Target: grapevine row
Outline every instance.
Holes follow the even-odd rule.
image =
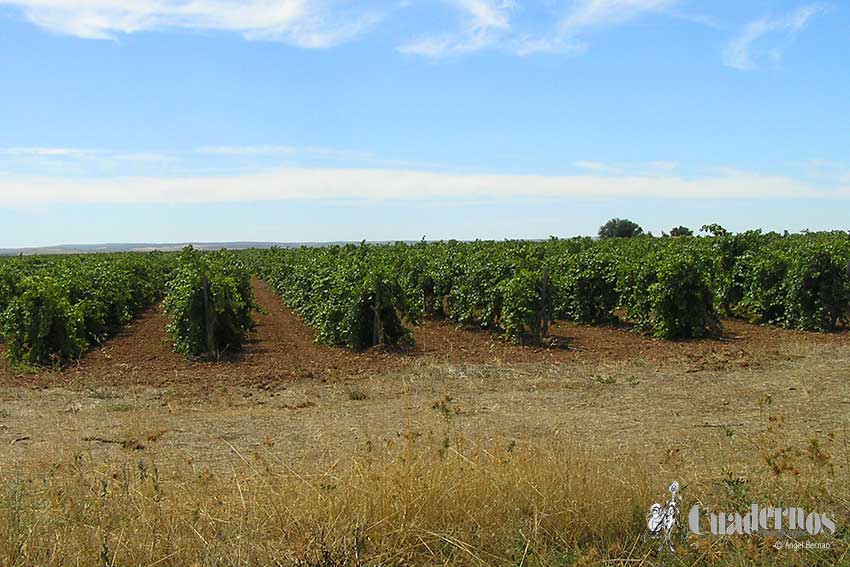
[[[238,257],[228,252],[200,253],[189,248],[179,255],[155,253],[145,254],[119,254],[16,258],[0,260],[0,336],[5,344],[5,355],[12,363],[27,366],[57,365],[77,358],[86,350],[101,343],[122,328],[143,310],[161,300],[170,319],[167,325],[175,350],[190,356],[208,355],[214,356],[241,349],[247,332],[254,327],[250,312],[255,309],[249,274]]]
[[[0,333],[5,343],[6,356],[13,362],[28,365],[46,365],[77,357],[88,348],[101,343],[127,323],[142,310],[161,298],[169,262],[165,255],[153,253],[85,256],[18,258],[0,261]]]
[[[552,318],[587,324],[607,323],[619,318],[658,338],[681,339],[718,336],[722,330],[721,317],[739,317],[753,322],[813,331],[830,331],[850,320],[850,236],[842,232],[789,235],[754,231],[707,237],[609,239],[600,241],[587,238],[542,241],[458,242],[347,246],[245,252],[247,261],[316,332],[318,341],[360,349],[379,344],[402,344],[411,341],[405,324],[415,324],[425,316],[446,318],[458,323],[492,329],[514,342],[540,342]]]
[[[249,274],[238,257],[227,251],[201,253],[188,247],[180,255],[166,287],[167,291],[163,306],[170,317],[167,329],[172,338],[175,350],[189,356],[205,355],[215,357],[242,349],[248,331],[255,327],[251,314],[257,307],[254,298]]]
[[[250,270],[262,278],[315,330],[318,341],[360,350],[377,345],[409,345],[412,341],[411,327],[426,317],[446,318],[459,324],[493,330],[511,341],[537,343],[545,338],[550,320],[568,320],[586,324],[605,324],[620,318],[642,331],[667,340],[718,336],[723,317],[738,317],[757,323],[814,331],[832,331],[850,320],[850,235],[838,232],[785,235],[752,231],[703,237],[605,239],[576,238],[541,241],[403,243],[206,253],[188,249],[181,254],[120,254],[0,259],[0,331],[9,360],[27,365],[50,364],[76,358],[89,347],[102,343],[141,311],[163,298],[175,350],[191,356],[240,350],[253,323],[251,313],[256,307],[251,289]]]

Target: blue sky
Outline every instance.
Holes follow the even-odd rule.
[[[732,229],[850,229],[850,6],[840,2],[637,0],[359,0],[0,0],[0,247],[70,243],[254,240],[297,241],[538,237],[592,234],[608,217],[628,216],[656,233],[676,225],[718,222]]]

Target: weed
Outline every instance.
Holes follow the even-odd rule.
[[[363,389],[359,387],[355,386],[348,391],[348,398],[353,401],[364,401],[369,399],[368,392]]]
[[[457,415],[461,412],[457,408],[453,406],[454,399],[449,395],[446,395],[441,399],[436,400],[431,406],[431,408],[441,414],[443,418],[449,421],[456,415]]]

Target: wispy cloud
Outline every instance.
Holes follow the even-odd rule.
[[[724,63],[730,67],[741,70],[751,70],[757,68],[766,61],[775,66],[780,63],[786,46],[802,30],[806,27],[812,18],[827,11],[828,7],[823,4],[809,4],[802,7],[793,12],[777,18],[763,18],[753,21],[746,25],[742,32],[727,45],[723,54]],[[774,37],[778,39],[765,46],[768,37]]]
[[[329,2],[301,0],[20,0],[0,0],[0,4],[18,7],[30,22],[58,33],[93,39],[113,39],[120,34],[175,29],[207,30],[239,33],[248,39],[279,41],[310,48],[328,47],[358,36],[381,18],[382,11],[362,5],[355,10]]]
[[[179,157],[173,155],[158,153],[128,153],[124,154],[118,153],[110,156],[113,159],[121,161],[138,162],[165,162],[176,161]]]
[[[596,172],[609,172],[613,170],[610,165],[606,163],[594,161],[590,161],[582,160],[574,163],[574,166],[580,169],[585,170]]]
[[[316,147],[304,147],[269,145],[259,146],[229,146],[207,147],[198,148],[195,153],[234,156],[306,156],[330,159],[351,159],[358,160],[375,159],[374,155],[368,152],[362,152],[332,148]]]
[[[677,169],[679,164],[671,161],[654,161],[635,163],[611,163],[596,161],[583,160],[578,161],[573,164],[578,169],[611,176],[649,176],[668,175]]]
[[[834,160],[819,158],[805,160],[792,165],[801,173],[803,178],[829,185],[840,184],[850,184],[850,165]]]
[[[429,200],[471,198],[499,199],[517,197],[558,198],[640,198],[657,197],[675,199],[814,197],[825,194],[822,190],[792,178],[728,169],[698,178],[686,178],[670,173],[655,176],[602,174],[563,176],[439,173],[404,169],[312,168],[294,167],[240,175],[181,177],[131,177],[104,179],[70,180],[65,178],[25,177],[0,179],[0,206],[38,205],[64,203],[197,203],[291,200]],[[828,194],[850,195],[850,186],[834,186]]]
[[[521,6],[512,0],[447,0],[463,18],[460,30],[416,39],[401,45],[398,50],[403,53],[423,56],[436,59],[461,55],[484,50],[492,50],[520,56],[525,56],[541,53],[556,53],[579,52],[585,49],[585,45],[554,30],[544,31],[528,30],[517,24],[514,15],[528,6]]]
[[[560,26],[563,33],[574,34],[593,28],[611,27],[625,24],[642,15],[653,12],[658,13],[679,3],[679,0],[580,0],[574,4],[572,8],[562,20]]]
[[[264,168],[287,166],[314,166],[321,163],[336,167],[406,168],[434,170],[445,170],[450,167],[443,163],[382,157],[368,151],[316,146],[276,145],[232,145],[228,146],[212,146],[176,151],[125,151],[113,149],[98,149],[63,147],[0,147],[0,175],[23,177],[32,174],[61,174],[79,179],[87,175],[134,176],[149,174],[161,175],[167,172],[177,175],[227,174],[259,171]]]
[[[0,147],[0,158],[50,160],[64,160],[85,161],[89,160],[150,162],[171,161],[175,160],[177,156],[160,153],[147,153],[121,152],[112,150],[64,147]]]
[[[511,28],[511,12],[517,5],[511,0],[450,0],[450,4],[463,15],[462,30],[452,33],[415,39],[400,46],[399,52],[437,58],[464,54],[493,46],[499,38],[508,33]]]
[[[513,0],[452,0],[457,6],[468,13],[472,18],[472,24],[474,28],[489,29],[508,29],[510,25],[509,11],[517,6]]]
[[[229,146],[201,147],[189,152],[164,153],[160,152],[126,152],[110,149],[96,149],[61,147],[0,147],[0,160],[21,159],[48,161],[72,161],[85,162],[89,161],[110,162],[160,162],[175,161],[186,158],[193,154],[226,156],[235,158],[250,157],[289,156],[295,158],[317,158],[333,160],[375,160],[375,155],[368,152],[322,147],[308,147],[273,145],[258,145],[256,146]]]
[[[540,53],[575,53],[585,51],[588,46],[585,36],[595,29],[614,27],[626,24],[644,14],[653,13],[662,13],[678,4],[680,0],[576,0],[565,13],[555,17],[550,29],[527,29],[514,16],[534,3],[520,5],[510,0],[451,0],[452,4],[464,15],[462,31],[417,39],[403,45],[398,49],[402,52],[436,58],[458,55],[488,49],[524,56]],[[551,7],[542,1],[541,5],[551,11]],[[683,16],[670,13],[672,17],[683,18]]]
[[[51,147],[0,147],[0,156],[13,157],[38,157],[79,158],[92,157],[101,154],[102,150],[98,150],[75,148]]]

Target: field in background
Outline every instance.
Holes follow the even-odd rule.
[[[810,334],[728,322],[722,340],[661,342],[611,327],[555,326],[550,347],[509,346],[492,333],[459,330],[449,323],[429,322],[416,331],[417,346],[410,354],[356,353],[312,343],[312,333],[263,286],[255,282],[257,300],[265,310],[241,357],[221,363],[191,362],[171,351],[161,312],[152,309],[112,340],[67,370],[19,376],[4,368],[0,410],[0,500],[0,565],[346,565],[369,564],[483,565],[798,564],[837,564],[845,560],[850,514],[850,440],[846,422],[850,405],[850,338],[845,334]],[[745,510],[752,501],[835,513],[839,530],[828,551],[774,551],[771,538],[694,538],[671,555],[657,558],[654,545],[641,541],[645,514],[674,478],[683,484],[684,508],[697,501],[720,510]]]

